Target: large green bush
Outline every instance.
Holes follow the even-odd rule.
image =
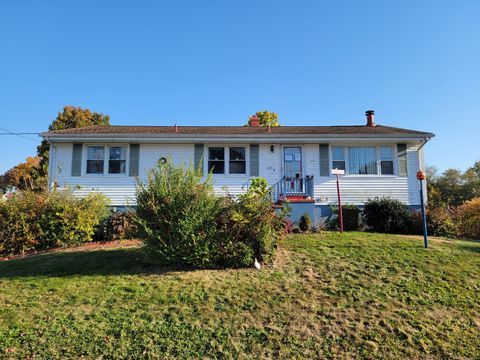
[[[210,176],[202,183],[201,175],[192,167],[175,167],[170,159],[165,164],[158,163],[151,171],[146,182],[140,182],[137,191],[137,212],[135,217],[140,235],[144,241],[147,252],[159,263],[178,266],[208,267],[227,266],[238,267],[252,265],[255,257],[261,261],[269,260],[275,247],[275,241],[281,231],[283,220],[275,215],[267,186],[264,180],[255,180],[247,193],[239,196],[238,199],[218,196],[214,193]]]
[[[45,202],[46,198],[45,194],[30,192],[17,193],[12,197],[8,199],[0,200],[0,253],[5,254],[16,254],[21,253],[41,247],[40,241],[42,233],[40,225],[42,215],[45,210]]]
[[[101,194],[90,194],[83,198],[75,197],[69,189],[64,191],[55,191],[48,193],[20,192],[9,199],[0,201],[0,252],[5,254],[20,253],[31,250],[41,250],[55,247],[72,245],[91,240],[96,227],[108,212],[108,200]]]
[[[201,184],[201,175],[192,167],[175,167],[170,159],[164,164],[158,162],[150,172],[146,182],[139,182],[137,189],[137,206],[136,221],[138,225],[140,234],[144,240],[147,252],[159,262],[172,265],[185,265],[203,267],[209,266],[215,259],[214,245],[211,240],[215,235],[215,221],[222,209],[219,199],[214,194],[210,175],[205,182]]]
[[[363,220],[369,231],[385,233],[392,233],[405,234],[418,233],[419,231],[418,227],[413,217],[414,215],[410,208],[405,204],[397,200],[388,198],[374,198],[376,199],[371,199],[366,202],[363,211]]]

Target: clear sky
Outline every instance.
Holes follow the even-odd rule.
[[[242,125],[250,114],[265,109],[278,112],[283,125],[333,125],[364,124],[364,110],[375,109],[377,123],[433,132],[438,136],[427,146],[427,163],[443,169],[450,167],[465,169],[480,158],[480,0],[404,0],[282,1],[278,0],[106,1],[4,1],[0,2],[0,127],[20,132],[43,132],[64,105],[77,105],[110,115],[112,124],[153,125]],[[34,135],[23,137],[0,135],[0,173],[33,154],[39,139]]]

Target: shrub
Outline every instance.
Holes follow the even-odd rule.
[[[218,234],[220,249],[235,249],[235,254],[229,254],[226,250],[220,258],[220,263],[227,266],[240,267],[250,266],[256,257],[259,261],[268,262],[271,260],[276,248],[276,243],[279,237],[283,235],[285,231],[285,223],[284,218],[288,212],[288,208],[284,209],[277,215],[272,205],[272,201],[267,181],[261,177],[253,179],[247,192],[239,196],[237,200],[230,203],[231,205],[223,208],[226,209],[230,208],[231,213],[227,210],[222,213],[221,230]]]
[[[344,230],[347,231],[358,231],[360,228],[360,211],[359,206],[346,204],[347,205],[342,205],[342,210]],[[332,212],[334,216],[330,219],[329,226],[332,229],[339,229],[339,209],[336,205],[336,207],[332,207]]]
[[[298,225],[299,229],[303,232],[309,231],[312,227],[312,221],[310,216],[307,212],[300,217]]]
[[[210,267],[215,260],[212,240],[216,232],[215,220],[222,209],[218,199],[214,194],[210,175],[203,184],[200,173],[191,166],[187,168],[174,166],[170,158],[163,164],[159,162],[150,172],[147,181],[138,183],[136,196],[137,202],[137,211],[135,217],[139,232],[145,243],[145,249],[152,258],[162,264],[202,267]]]
[[[480,239],[480,196],[471,200],[467,201],[462,205],[458,207],[454,219],[458,225],[458,236],[471,239]]]
[[[108,211],[108,202],[103,195],[91,194],[82,199],[75,197],[69,190],[64,191],[54,191],[50,193],[19,192],[9,199],[0,202],[0,253],[21,253],[31,250],[40,250],[59,246],[76,244],[86,241],[90,241],[96,227]]]
[[[111,211],[108,217],[103,220],[99,225],[96,230],[94,236],[94,240],[99,241],[104,241],[123,240],[135,238],[137,230],[137,227],[134,221],[134,212],[130,210],[128,211]]]
[[[21,253],[41,247],[39,242],[42,236],[40,224],[41,217],[45,210],[46,194],[24,191],[26,192],[18,192],[8,199],[0,201],[0,253],[7,254]]]
[[[91,241],[97,226],[102,220],[108,216],[109,211],[107,198],[103,195],[96,193],[92,193],[83,198],[75,197],[71,191],[52,191],[47,198],[45,211],[41,218],[42,239],[45,247],[69,246]]]
[[[292,220],[288,218],[284,218],[283,220],[284,224],[284,234],[289,234],[293,232],[294,224]]]
[[[401,234],[414,233],[418,233],[418,231],[411,231],[414,226],[413,219],[413,214],[409,207],[400,201],[388,198],[376,198],[368,200],[365,204],[363,212],[363,220],[368,229],[371,231],[383,233],[397,233]]]
[[[453,220],[454,213],[451,210],[443,208],[436,208],[427,211],[427,230],[430,235],[443,237],[454,238],[458,237],[458,227],[456,221]]]
[[[276,246],[276,240],[284,230],[283,216],[277,216],[274,211],[266,179],[254,179],[247,192],[236,199],[229,196],[223,197],[215,195],[211,183],[211,175],[202,183],[200,174],[192,167],[175,167],[169,158],[165,164],[158,163],[150,172],[147,181],[138,185],[137,194],[137,211],[135,217],[139,230],[139,234],[145,243],[146,250],[158,263],[178,266],[209,267],[227,266],[232,267],[252,266],[255,258],[261,261],[270,261]]]

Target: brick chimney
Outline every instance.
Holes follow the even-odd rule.
[[[369,110],[367,111],[366,112],[367,122],[366,126],[369,127],[375,127],[376,125],[375,126],[374,114],[375,114],[374,110]]]
[[[250,127],[258,127],[259,125],[259,118],[255,115],[254,115],[249,118],[249,123],[248,123]]]

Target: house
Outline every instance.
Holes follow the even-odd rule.
[[[435,135],[431,133],[384,126],[375,124],[374,111],[366,111],[366,124],[357,126],[297,126],[263,127],[254,121],[248,126],[96,126],[46,132],[41,134],[50,144],[49,183],[51,187],[54,182],[61,188],[69,186],[80,196],[93,192],[101,192],[110,198],[113,206],[120,207],[135,205],[136,178],[145,179],[149,171],[159,159],[170,157],[175,164],[193,164],[197,167],[201,165],[204,176],[212,171],[215,190],[219,192],[227,191],[234,195],[247,191],[251,177],[265,177],[272,187],[275,202],[288,199],[292,206],[292,217],[295,221],[303,212],[308,212],[318,221],[330,214],[330,206],[337,201],[336,182],[331,169],[343,169],[346,173],[341,179],[343,203],[363,205],[366,200],[375,197],[388,197],[399,200],[414,208],[420,208],[419,183],[416,179],[416,172],[425,166],[423,146]]]

